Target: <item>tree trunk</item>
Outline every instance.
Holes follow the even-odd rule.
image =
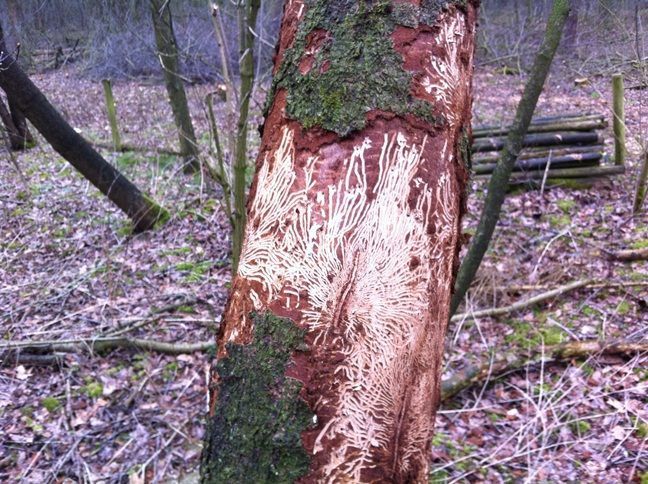
[[[8,107],[0,97],[0,117],[8,138],[8,148],[14,151],[20,151],[32,147],[34,143],[33,137],[29,131],[24,117],[14,106]],[[12,113],[11,107],[14,108]]]
[[[111,165],[102,158],[62,117],[18,65],[11,56],[5,55],[0,61],[0,87],[6,92],[7,96],[62,157],[68,161],[86,178],[132,219],[136,231],[146,230],[167,219],[169,213],[143,193]],[[7,52],[4,42],[0,24],[0,51]]]
[[[294,1],[286,2],[266,123],[248,206],[248,217],[239,267],[221,327],[211,390],[211,410],[202,461],[202,482],[422,482],[426,481],[431,437],[439,398],[441,360],[464,202],[471,101],[470,95],[477,2],[371,2]]]
[[[191,173],[199,170],[198,149],[182,78],[179,74],[179,58],[177,44],[173,29],[172,15],[169,4],[171,0],[151,0],[151,10],[158,54],[163,68],[166,87],[179,137],[180,150],[185,159],[185,172]]]
[[[558,46],[570,7],[570,0],[554,0],[551,13],[548,20],[543,41],[536,56],[513,122],[503,147],[501,158],[491,176],[485,201],[475,235],[458,271],[452,302],[452,315],[456,312],[476,273],[487,250],[499,218],[513,168],[523,146],[538,146],[537,144],[529,145],[528,139],[537,139],[543,135],[534,134],[525,136]],[[574,134],[559,134],[558,138],[565,143],[568,137],[574,140]],[[576,133],[580,135],[592,135],[597,138],[591,142],[602,142],[595,133]],[[578,143],[586,143],[581,138]]]

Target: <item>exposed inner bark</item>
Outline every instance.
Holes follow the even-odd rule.
[[[256,344],[254,314],[266,311],[303,329],[306,352],[295,352],[287,375],[301,383],[300,396],[317,417],[314,427],[302,429],[302,442],[311,462],[299,481],[354,482],[419,482],[427,480],[427,462],[439,392],[440,366],[458,242],[466,172],[462,155],[470,114],[470,84],[474,43],[475,7],[474,2],[378,2],[371,4],[339,0],[331,2],[287,1],[276,65],[280,80],[276,82],[265,130],[251,194],[241,261],[219,337],[219,359],[226,361],[234,346]],[[364,29],[373,17],[380,26],[392,26],[385,32],[396,66],[373,65],[377,83],[368,82],[354,91],[361,99],[342,99],[347,104],[374,98],[376,103],[349,111],[333,102],[329,112],[315,115],[318,100],[340,92],[327,73],[338,73],[341,78],[365,83],[366,70],[353,68],[364,60],[365,39],[355,46],[360,55],[345,66],[339,53],[334,55],[336,40],[350,42],[343,28],[356,26],[362,13]],[[407,79],[404,105],[385,104],[371,92]],[[219,419],[219,376],[214,381],[212,419]],[[305,81],[322,96],[310,99],[299,87]],[[299,103],[301,110],[290,110],[290,104]],[[323,16],[325,23],[315,21],[313,15]],[[353,129],[344,129],[343,120]]]

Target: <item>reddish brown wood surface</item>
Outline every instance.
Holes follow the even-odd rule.
[[[226,357],[225,343],[248,344],[253,336],[250,313],[267,311],[289,319],[307,332],[308,351],[296,354],[288,374],[304,383],[301,395],[318,417],[316,426],[302,434],[303,443],[311,458],[310,472],[302,481],[352,482],[426,481],[428,456],[438,400],[440,368],[454,269],[459,247],[459,230],[467,174],[460,152],[461,134],[470,127],[472,59],[474,47],[475,8],[471,3],[467,8],[449,7],[439,15],[434,26],[397,27],[391,37],[395,48],[402,56],[404,69],[412,73],[411,96],[429,102],[441,123],[431,124],[411,114],[402,115],[376,110],[367,113],[365,127],[344,137],[319,128],[306,129],[286,115],[286,91],[280,88],[269,111],[248,206],[248,220],[238,274],[235,279],[219,337],[219,358]],[[305,5],[293,0],[286,5],[276,66],[294,39]],[[310,51],[318,49],[327,33],[317,31],[309,40]],[[299,65],[302,74],[313,66],[306,56]]]

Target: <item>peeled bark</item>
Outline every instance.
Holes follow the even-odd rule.
[[[183,81],[179,74],[179,58],[177,45],[174,32],[171,12],[169,4],[171,0],[151,0],[151,10],[158,54],[163,68],[166,87],[176,126],[178,131],[180,150],[185,160],[185,172],[193,172],[199,170],[198,151],[195,133],[192,123]]]
[[[248,218],[239,267],[221,327],[211,390],[211,410],[202,461],[202,482],[425,482],[436,408],[439,403],[441,362],[463,206],[471,103],[470,92],[477,2],[451,1],[420,5],[416,2],[351,2],[317,0],[312,2],[290,1],[286,3],[267,118],[248,207]]]
[[[6,93],[8,97],[61,156],[69,162],[86,178],[132,219],[136,231],[147,230],[167,220],[169,215],[167,211],[143,193],[117,170],[97,153],[86,140],[81,137],[64,119],[18,65],[11,56],[5,55],[0,61],[0,86]],[[0,51],[7,52],[0,27]]]

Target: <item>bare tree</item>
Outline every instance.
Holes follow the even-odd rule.
[[[180,149],[185,159],[185,172],[192,172],[199,169],[198,148],[183,82],[179,72],[179,58],[177,45],[173,27],[173,22],[170,7],[170,0],[150,0],[153,23],[158,54],[164,73],[165,83],[179,138]]]
[[[523,140],[529,126],[560,40],[570,8],[570,0],[554,0],[552,11],[548,20],[544,39],[537,55],[521,99],[518,105],[515,118],[509,132],[503,151],[490,179],[487,194],[475,235],[459,269],[452,302],[452,313],[455,313],[467,291],[477,271],[486,252],[498,221],[505,198],[510,176],[522,148]]]
[[[441,362],[463,206],[471,107],[471,83],[477,1],[455,1],[422,3],[313,1],[286,1],[267,118],[250,197],[240,262],[218,339],[219,350],[213,372],[212,405],[202,462],[203,482],[316,482],[419,482],[427,480],[428,454],[439,396]]]
[[[167,220],[168,212],[143,193],[93,149],[63,118],[7,52],[1,25],[0,27],[0,87],[59,154],[68,161],[86,178],[132,219],[136,231],[149,229]]]

